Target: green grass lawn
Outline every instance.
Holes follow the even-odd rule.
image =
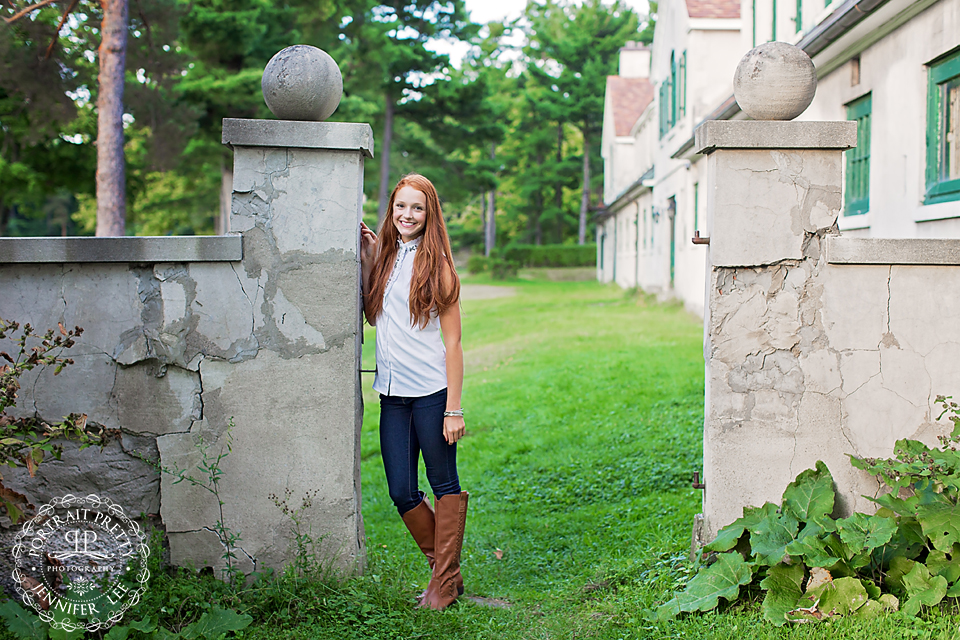
[[[390,502],[379,455],[377,398],[366,379],[363,439],[363,506],[369,553],[369,570],[362,583],[390,596],[390,606],[376,615],[398,614],[363,635],[360,624],[343,625],[325,637],[440,638],[946,638],[958,637],[960,617],[929,615],[925,621],[894,615],[868,623],[848,621],[778,630],[762,620],[756,604],[738,605],[722,614],[698,615],[659,625],[646,621],[645,613],[670,596],[671,590],[684,584],[692,568],[686,560],[693,517],[700,509],[700,493],[690,487],[691,472],[700,470],[703,399],[702,326],[677,305],[658,305],[647,298],[593,282],[516,281],[509,283],[515,296],[463,302],[463,337],[467,367],[463,400],[468,435],[458,446],[461,485],[472,494],[462,561],[467,594],[511,603],[509,608],[492,609],[467,601],[441,614],[413,610],[414,597],[429,579],[427,566]],[[365,368],[373,368],[373,330],[366,335]],[[464,283],[493,283],[469,277]]]
[[[370,375],[364,375],[365,410],[362,438],[363,509],[369,562],[364,575],[341,583],[279,580],[237,592],[212,579],[159,575],[140,611],[165,610],[165,623],[197,619],[205,603],[218,602],[253,615],[254,623],[236,636],[247,638],[473,639],[768,638],[958,638],[958,612],[925,611],[923,620],[892,614],[870,622],[846,621],[777,629],[761,619],[756,602],[735,605],[720,613],[687,616],[663,625],[647,622],[646,614],[686,582],[692,570],[687,558],[692,518],[700,509],[701,494],[689,486],[692,472],[700,469],[703,398],[702,327],[678,305],[658,305],[648,298],[592,282],[517,280],[510,282],[514,296],[463,302],[463,337],[467,366],[463,401],[468,433],[458,446],[461,484],[471,495],[462,563],[467,595],[487,599],[488,606],[464,598],[444,612],[415,609],[415,596],[427,583],[430,570],[388,498],[377,436],[378,404]],[[364,368],[373,369],[373,329],[365,338]],[[466,283],[493,284],[475,277]]]

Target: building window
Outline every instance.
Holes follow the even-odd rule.
[[[960,199],[960,51],[957,51],[930,65],[928,73],[928,109],[926,142],[927,146],[926,189],[924,204],[930,204]]]
[[[646,249],[648,245],[648,213],[646,207],[643,210],[643,248]]]
[[[661,139],[673,128],[679,117],[685,116],[686,82],[686,51],[677,59],[675,52],[671,52],[669,77],[662,82],[659,89],[659,134]]]
[[[844,214],[848,216],[866,213],[869,209],[869,197],[871,114],[872,98],[871,93],[852,102],[847,105],[847,119],[857,121],[857,148],[846,151],[846,178],[845,209]]]

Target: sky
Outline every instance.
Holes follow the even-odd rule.
[[[525,4],[525,0],[465,0],[466,8],[470,13],[473,21],[481,24],[496,20],[513,19],[520,15]],[[626,4],[642,15],[646,14],[648,7],[646,0],[626,0]]]
[[[521,14],[526,2],[525,0],[465,0],[466,8],[474,22],[484,24],[493,21],[508,21],[517,17]],[[449,54],[453,64],[458,67],[462,58],[468,50],[468,46],[463,43],[452,44],[444,42],[438,42],[431,48],[438,52]],[[648,8],[647,0],[625,0],[625,4],[631,7],[642,16],[646,15]]]

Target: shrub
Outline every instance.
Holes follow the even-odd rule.
[[[574,245],[557,244],[551,245],[527,245],[513,244],[506,247],[502,253],[503,258],[525,267],[563,267],[596,266],[596,244]]]
[[[494,256],[490,256],[487,260],[488,267],[493,278],[499,280],[504,280],[517,275],[519,267],[517,263],[510,260]]]
[[[468,260],[467,265],[467,270],[469,274],[478,274],[488,270],[488,259],[482,255],[471,255]]]

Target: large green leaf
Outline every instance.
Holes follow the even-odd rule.
[[[912,516],[901,516],[898,520],[898,527],[888,544],[874,550],[873,556],[878,566],[885,567],[889,565],[895,557],[910,558],[916,558],[926,546],[927,540],[918,521]],[[890,509],[880,509],[877,513],[890,514]]]
[[[960,542],[960,505],[939,502],[934,504],[920,505],[917,510],[917,517],[925,534],[931,541],[937,550],[945,552],[951,552],[954,544]]]
[[[884,611],[884,606],[878,601],[874,599],[870,599],[862,606],[854,612],[853,616],[859,619],[870,619],[878,617]]]
[[[914,514],[919,503],[919,499],[915,494],[906,498],[900,498],[895,490],[894,491],[875,498],[867,498],[874,502],[900,515],[908,516]]]
[[[835,496],[832,477],[826,465],[821,461],[817,461],[814,469],[805,470],[797,476],[796,480],[788,485],[783,494],[783,511],[790,514],[800,522],[807,522],[821,520],[833,511]]]
[[[132,630],[129,626],[114,625],[104,636],[104,640],[127,640]]]
[[[662,620],[674,618],[679,612],[706,611],[716,608],[720,597],[732,602],[739,597],[740,586],[748,584],[752,581],[753,575],[752,565],[746,562],[738,552],[719,554],[715,563],[700,571],[688,584],[684,591],[676,594],[674,598],[660,606],[657,611],[657,617]]]
[[[721,552],[729,551],[735,547],[745,532],[756,526],[764,518],[764,513],[763,508],[751,507],[745,507],[743,510],[743,516],[732,523],[722,528],[718,533],[717,537],[709,544],[704,547],[704,551]],[[776,509],[775,505],[771,505]]]
[[[233,610],[214,607],[211,611],[204,613],[199,620],[185,627],[181,632],[181,636],[187,640],[193,640],[200,637],[210,640],[215,640],[228,631],[238,631],[244,629],[252,623],[253,619],[250,615],[240,614]]]
[[[907,615],[916,616],[920,609],[921,604],[931,606],[938,604],[947,593],[947,580],[941,576],[933,576],[925,565],[916,562],[911,571],[904,575],[902,580],[908,597],[907,601],[903,604],[902,611]]]
[[[882,594],[881,588],[875,584],[872,580],[865,578],[859,578],[864,587],[867,593],[869,598],[873,600],[879,600]]]
[[[950,583],[954,583],[960,580],[960,544],[954,544],[952,550],[946,553],[938,550],[934,550],[929,553],[925,563],[929,569],[933,574],[942,576]]]
[[[821,593],[818,606],[821,611],[833,615],[847,616],[853,614],[870,600],[864,587],[858,579],[852,577],[838,578],[825,585]]]
[[[782,626],[787,621],[786,614],[797,608],[798,602],[803,594],[801,587],[805,574],[803,564],[790,565],[780,564],[769,569],[767,577],[760,584],[761,588],[767,591],[762,606],[764,617],[776,626]]]
[[[797,538],[799,523],[792,514],[780,511],[773,503],[766,503],[762,509],[763,517],[756,525],[750,529],[750,543],[752,552],[756,555],[758,561],[769,566],[775,566],[781,562],[787,554],[786,547]]]
[[[880,596],[878,600],[886,609],[893,611],[899,611],[899,601],[897,597],[892,594],[887,593]]]
[[[892,559],[884,578],[884,582],[891,591],[901,596],[906,596],[906,587],[903,581],[904,576],[910,572],[917,563],[913,560],[899,556]]]
[[[860,513],[855,513],[851,517],[839,520],[837,524],[841,539],[845,544],[859,552],[869,551],[886,544],[890,541],[897,528],[896,522],[891,518],[867,515]]]
[[[842,555],[839,551],[841,546],[838,538],[830,532],[835,528],[831,520],[824,520],[807,523],[800,531],[795,540],[786,546],[786,553],[792,556],[801,556],[808,567],[830,567],[840,561]]]
[[[19,605],[15,600],[10,599],[0,603],[0,615],[6,623],[8,629],[18,637],[27,640],[46,640],[47,636],[46,626],[33,611],[29,612]]]

